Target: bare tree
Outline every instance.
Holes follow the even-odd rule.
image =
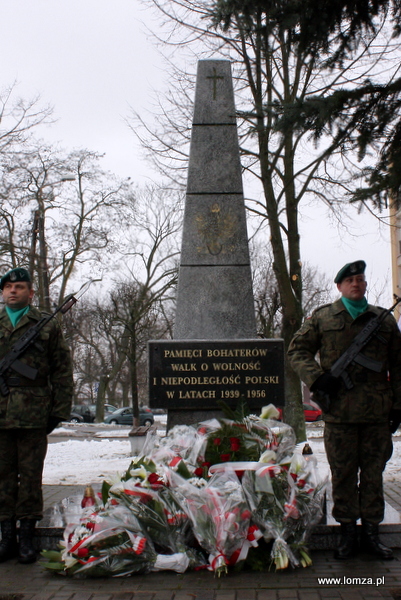
[[[50,106],[40,107],[40,97],[29,100],[25,100],[16,96],[16,83],[1,90],[0,91],[0,154],[7,152],[16,151],[20,150],[22,145],[26,143],[32,135],[34,130],[41,124],[50,123],[53,110]]]
[[[17,211],[19,200],[18,195],[12,183],[4,172],[4,161],[11,160],[15,162],[20,153],[31,141],[39,126],[51,122],[52,108],[48,106],[41,106],[39,97],[29,100],[25,100],[17,96],[16,91],[17,85],[13,84],[0,90],[0,218],[2,226],[0,230],[0,266],[2,270],[18,266],[21,262],[26,262],[29,251],[26,245],[28,240],[19,227],[19,215]]]
[[[253,284],[258,335],[264,338],[270,338],[279,337],[282,327],[282,310],[278,285],[273,268],[273,259],[271,253],[262,250],[260,245],[252,244],[251,249],[251,254],[253,269]],[[325,275],[319,272],[317,268],[307,264],[303,264],[303,314],[309,317],[316,308],[322,305],[333,301],[335,296],[334,283],[329,281]]]
[[[58,304],[65,295],[67,287],[79,267],[85,263],[100,278],[109,265],[113,250],[118,247],[117,222],[120,229],[128,226],[128,222],[120,217],[129,198],[132,205],[133,193],[129,181],[121,181],[99,168],[100,154],[84,150],[68,154],[39,143],[32,146],[26,144],[19,153],[4,154],[2,162],[3,175],[0,195],[3,200],[3,209],[0,214],[3,222],[3,261],[11,267],[17,263],[26,265],[35,277],[40,309],[51,311],[51,296]],[[18,231],[14,225],[18,221]]]
[[[122,261],[119,266],[120,277],[125,273],[124,278],[114,282],[115,291],[111,295],[111,301],[114,306],[114,321],[120,328],[120,341],[118,354],[113,365],[101,376],[97,399],[97,418],[101,419],[105,395],[110,381],[114,379],[124,363],[128,359],[131,382],[131,392],[135,426],[139,426],[138,373],[137,366],[142,358],[146,333],[156,325],[160,307],[171,301],[178,274],[177,256],[178,252],[178,241],[177,236],[181,226],[181,208],[182,199],[179,195],[154,187],[149,187],[136,195],[136,202],[133,206],[130,221],[132,226],[129,230],[124,241],[125,250],[122,254]]]

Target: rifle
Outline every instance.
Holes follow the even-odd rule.
[[[337,359],[330,369],[329,374],[338,379],[341,378],[347,390],[353,389],[354,385],[349,375],[346,370],[351,363],[356,363],[370,370],[377,372],[382,372],[383,364],[362,354],[361,351],[376,334],[381,324],[394,310],[401,301],[401,297],[394,294],[395,303],[388,309],[370,320],[360,332],[356,336],[349,348]],[[325,412],[329,411],[331,398],[329,394],[317,390],[313,392],[313,399]]]
[[[1,395],[5,396],[9,394],[9,389],[4,378],[6,372],[10,369],[23,376],[34,381],[37,375],[38,370],[28,365],[21,362],[19,358],[35,341],[38,337],[41,331],[58,313],[65,314],[78,300],[87,290],[93,281],[90,280],[80,288],[78,292],[74,294],[70,294],[52,314],[41,318],[37,323],[26,331],[13,346],[9,352],[0,361],[0,391]]]

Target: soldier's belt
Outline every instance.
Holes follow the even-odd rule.
[[[36,378],[35,380],[31,380],[21,377],[13,377],[6,378],[5,382],[8,387],[46,387],[48,384],[48,378]]]

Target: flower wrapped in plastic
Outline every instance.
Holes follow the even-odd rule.
[[[273,405],[267,406],[262,414],[268,418],[248,414],[248,410],[245,404],[240,404],[238,408],[234,411],[223,403],[219,403],[227,417],[218,420],[219,427],[207,428],[205,433],[207,440],[204,454],[198,455],[198,465],[202,460],[206,464],[213,465],[226,462],[258,462],[262,454],[268,451],[274,453],[273,459],[278,462],[289,456],[292,456],[295,446],[295,434],[291,427],[272,418],[274,416],[279,414]]]
[[[274,452],[275,456],[274,460],[277,462],[283,462],[293,455],[295,447],[296,439],[295,433],[292,427],[285,423],[276,420],[268,416],[272,414],[270,408],[277,410],[272,404],[262,409],[261,416],[250,415],[244,418],[244,422],[254,442],[259,444],[261,451],[261,455],[265,452]]]
[[[195,536],[201,546],[209,555],[209,569],[220,575],[227,572],[227,566],[233,564],[246,557],[246,551],[249,547],[248,536],[251,515],[239,480],[233,470],[227,470],[213,475],[205,485],[199,487],[173,473],[171,477],[171,484],[183,508],[190,518]]]
[[[315,457],[305,457],[295,453],[290,462],[283,464],[267,464],[253,471],[249,470],[245,472],[242,483],[252,514],[253,522],[258,525],[266,541],[273,540],[271,558],[277,570],[292,566],[310,566],[311,560],[306,545],[309,536],[313,528],[319,521],[322,515],[322,506],[326,481],[318,481]]]
[[[184,459],[186,464],[195,468],[198,455],[200,454],[205,441],[204,436],[198,432],[195,427],[184,425],[176,425],[169,430],[166,436],[162,437],[158,435],[148,436],[143,449],[143,454],[145,455],[156,464],[170,466],[171,462],[177,459]]]
[[[166,478],[161,471],[157,472],[154,463],[144,458],[133,460],[126,474],[107,489],[107,503],[115,505],[119,503],[127,507],[135,517],[143,530],[152,541],[158,552],[165,554],[181,552],[186,552],[190,560],[190,567],[200,566],[204,564],[204,557],[194,549],[189,547],[189,542],[192,537],[191,522],[174,493],[169,487],[165,485]]]
[[[64,531],[64,551],[59,554],[55,552],[41,552],[49,562],[43,566],[55,571],[75,577],[100,577],[125,576],[134,574],[167,569],[182,573],[189,567],[190,559],[184,552],[167,555],[157,553],[152,542],[142,529],[139,523],[128,509],[123,506],[112,506],[99,509],[92,512],[87,510],[79,525],[70,524]]]

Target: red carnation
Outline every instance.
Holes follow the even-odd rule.
[[[157,473],[150,473],[148,477],[148,481],[150,484],[151,485],[158,485],[156,484],[162,485],[163,483],[163,481],[162,481]]]
[[[225,454],[221,454],[220,457],[221,462],[226,462],[230,461],[231,456],[229,456],[231,455],[227,453]]]
[[[221,444],[221,439],[219,438],[214,438],[213,443],[213,444],[218,446],[219,445]]]
[[[85,558],[87,555],[88,557],[89,552],[88,548],[84,547],[83,548],[79,548],[77,551],[77,556],[80,558]]]
[[[230,437],[232,438],[229,438],[231,449],[233,451],[238,451],[240,447],[241,443],[240,444],[240,439],[235,437]]]
[[[195,469],[194,472],[195,475],[201,477],[203,476],[203,468],[201,467],[199,467]]]

